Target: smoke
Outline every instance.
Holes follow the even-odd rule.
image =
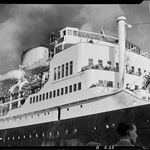
[[[8,67],[8,66],[13,67],[14,61],[18,59],[18,53],[16,51],[17,47],[18,49],[19,44],[18,40],[16,39],[18,39],[18,35],[14,33],[20,32],[20,29],[18,25],[11,21],[13,20],[9,19],[7,21],[0,24],[0,68],[3,70]]]
[[[105,30],[106,34],[114,34],[117,30],[117,24],[116,20],[119,16],[124,14],[124,13],[121,8],[120,5],[93,5],[92,7],[87,5],[82,8],[79,15],[79,20],[83,19],[85,22],[81,27],[81,29],[86,30],[88,30],[96,32],[100,32],[100,27],[103,26],[101,27]]]
[[[97,32],[100,32],[101,26],[104,30],[105,34],[111,35],[113,36],[117,36],[117,24],[116,19],[121,15],[125,15],[129,21],[129,23],[133,21],[144,21],[142,16],[145,15],[144,10],[141,16],[140,12],[143,11],[138,9],[139,6],[129,5],[67,5],[33,4],[26,4],[24,5],[20,4],[14,5],[16,4],[7,4],[3,5],[0,5],[0,11],[1,9],[0,18],[0,74],[6,73],[8,71],[18,68],[20,61],[20,56],[23,50],[38,46],[41,44],[48,45],[51,32],[55,32],[67,26],[76,27],[85,30]],[[135,42],[142,44],[146,43],[148,47],[148,43],[147,36],[143,36],[143,39],[138,39],[136,32],[141,36],[144,34],[149,33],[150,29],[147,33],[148,28],[144,28],[143,32],[138,28],[131,32],[136,35],[129,39],[134,40],[138,40]],[[141,9],[146,8],[148,7],[144,5]],[[139,15],[135,15],[134,10],[137,14]]]
[[[26,37],[26,33],[32,31],[34,27],[35,29],[36,23],[40,23],[40,17],[35,19],[37,21],[31,20],[35,17],[31,15],[33,11],[33,14],[39,12],[39,11],[43,13],[44,12],[48,9],[50,10],[51,7],[36,5],[31,6],[15,5],[8,5],[7,8],[4,9],[8,11],[2,14],[7,16],[7,20],[6,17],[3,22],[0,23],[0,73],[6,72],[7,71],[15,67],[20,63],[19,60],[19,56],[22,50],[23,43],[22,40]],[[32,34],[30,39],[29,37],[29,41],[32,37]]]
[[[82,6],[77,6],[77,9],[72,6],[65,6],[57,5],[57,6],[45,4],[40,5],[40,4],[32,4],[23,5],[19,4],[15,5],[9,5],[11,4],[7,5],[0,5],[0,7],[3,13],[0,13],[0,47],[0,74],[2,74],[13,69],[16,69],[20,62],[20,56],[23,50],[38,46],[42,44],[44,45],[48,45],[49,44],[49,40],[50,34],[52,31],[56,31],[61,29],[68,25],[68,26],[72,26],[74,23],[74,17],[80,8]]]

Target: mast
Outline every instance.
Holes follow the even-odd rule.
[[[125,48],[126,50],[125,43],[125,34],[126,36],[125,32],[126,18],[127,17],[122,16],[118,17],[117,21],[118,25],[119,43],[119,88],[123,88],[124,84],[124,80],[125,64],[125,56],[126,52]]]

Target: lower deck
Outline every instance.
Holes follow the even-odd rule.
[[[101,113],[85,116],[69,119],[62,120],[53,122],[49,122],[41,124],[10,129],[8,130],[0,130],[0,145],[3,146],[46,146],[44,145],[51,146],[78,146],[85,145],[89,142],[97,142],[103,145],[113,145],[118,141],[119,137],[117,133],[116,134],[116,129],[118,122],[125,120],[131,120],[135,122],[137,127],[137,135],[138,133],[137,145],[141,145],[146,147],[150,147],[150,141],[149,143],[150,135],[150,105],[141,106],[129,108],[113,111]]]

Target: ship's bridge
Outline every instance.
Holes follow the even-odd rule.
[[[55,54],[74,45],[75,44],[82,42],[86,42],[96,44],[108,44],[106,45],[113,44],[118,45],[118,38],[106,35],[103,30],[103,29],[98,33],[91,32],[87,31],[79,30],[78,28],[70,27],[66,27],[59,31],[59,39],[58,37],[55,43],[56,44],[55,49]],[[134,53],[141,55],[148,58],[148,53],[146,51],[142,51],[138,46],[126,40],[126,50],[127,50]],[[52,44],[53,42],[49,43]]]
[[[55,54],[61,51],[62,50],[66,49],[70,47],[75,44],[82,42],[95,43],[97,44],[102,41],[105,42],[107,42],[107,44],[111,43],[116,44],[118,42],[118,38],[117,38],[110,36],[105,35],[104,32],[98,33],[91,32],[87,31],[80,30],[77,28],[69,27],[67,27],[59,31],[60,35],[60,38],[57,39],[55,50]]]

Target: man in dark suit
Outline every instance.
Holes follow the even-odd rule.
[[[132,123],[128,121],[124,121],[126,122],[121,122],[118,124],[117,131],[120,136],[120,139],[116,145],[117,146],[134,146],[136,143],[137,135],[136,131],[136,127],[135,124]]]

